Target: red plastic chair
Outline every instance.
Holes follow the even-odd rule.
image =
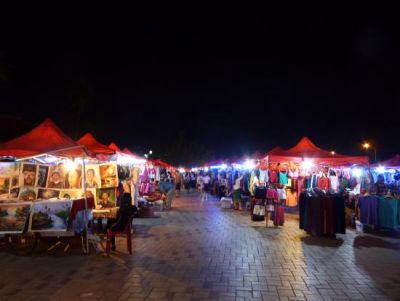
[[[111,240],[112,236],[118,237],[122,237],[126,236],[127,240],[127,248],[130,254],[132,254],[132,233],[131,235],[132,228],[133,214],[129,219],[125,228],[123,231],[113,231],[110,229],[107,230],[107,239],[106,250],[107,256],[109,256],[111,248]]]

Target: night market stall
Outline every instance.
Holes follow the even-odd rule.
[[[332,151],[323,150],[314,145],[307,137],[303,137],[293,148],[286,150],[273,149],[272,154],[268,154],[265,158],[266,164],[268,164],[267,172],[268,182],[276,187],[283,189],[280,198],[289,200],[291,197],[292,201],[288,201],[289,205],[297,205],[297,200],[300,200],[299,204],[300,216],[300,228],[315,235],[325,235],[329,236],[339,233],[344,233],[345,229],[345,198],[342,194],[349,185],[350,180],[355,178],[361,170],[357,169],[352,170],[350,167],[356,164],[363,166],[368,166],[368,158],[365,156],[350,156],[338,154]],[[359,194],[359,191],[353,193]]]
[[[0,162],[0,175],[3,181],[0,207],[1,211],[0,224],[1,234],[8,235],[8,242],[13,246],[15,241],[27,243],[27,249],[31,247],[28,242],[34,241],[38,234],[59,236],[72,235],[77,232],[82,233],[87,231],[89,209],[94,208],[94,198],[87,196],[84,183],[85,175],[85,159],[93,155],[88,150],[76,143],[61,131],[51,120],[47,119],[28,133],[0,145],[0,154],[3,162]],[[20,236],[27,232],[31,233],[30,238]],[[88,244],[86,239],[86,247],[87,251]]]
[[[369,186],[358,200],[357,205],[357,218],[358,216],[357,226],[358,230],[362,231],[368,228],[373,230],[378,229],[396,231],[400,231],[400,208],[399,204],[400,196],[400,155],[397,155],[385,161],[379,162],[372,165],[369,170],[370,182],[376,184]]]

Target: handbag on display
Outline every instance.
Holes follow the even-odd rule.
[[[255,189],[254,194],[255,198],[260,199],[264,199],[266,198],[266,194],[267,190],[265,186],[256,186]]]

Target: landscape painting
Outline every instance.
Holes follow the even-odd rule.
[[[47,201],[34,203],[32,207],[31,214],[30,224],[29,229],[34,232],[45,231],[49,232],[54,231],[58,232],[61,231],[66,231],[68,227],[68,222],[72,205],[72,201],[68,200],[63,201]]]
[[[0,234],[13,233],[22,233],[24,229],[25,225],[30,213],[31,204],[25,203],[15,203],[11,204],[0,204]]]

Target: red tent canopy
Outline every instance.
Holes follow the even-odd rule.
[[[154,159],[156,160],[149,160],[149,162],[151,162],[154,166],[158,166],[164,168],[173,168],[175,167],[170,164],[166,162],[159,159]]]
[[[77,144],[82,145],[83,145],[93,153],[97,155],[97,154],[110,155],[115,154],[115,151],[107,146],[97,141],[91,133],[86,133],[86,134],[82,136],[79,140],[76,141]]]
[[[122,152],[120,148],[113,142],[108,146],[108,147],[116,152]]]
[[[329,151],[319,148],[314,144],[306,137],[303,137],[295,146],[287,150],[280,150],[276,147],[264,158],[272,162],[301,162],[305,159],[312,159],[314,162],[322,164],[337,165],[365,164],[368,164],[368,156],[349,156],[338,154],[333,154]]]
[[[122,150],[123,153],[133,157],[137,159],[141,159],[145,160],[144,158],[136,154],[131,151],[126,147]]]
[[[272,149],[272,150],[267,153],[267,155],[273,155],[281,153],[285,151],[284,149],[278,146],[276,146],[276,147]]]
[[[29,132],[21,136],[4,143],[0,144],[0,156],[11,156],[19,158],[37,155],[47,153],[63,156],[80,156],[87,155],[88,151],[83,146],[79,145],[69,137],[50,119],[47,119]]]
[[[400,168],[400,155],[398,154],[395,155],[395,156],[385,161],[379,162],[375,164],[372,165],[372,167],[377,167],[382,166],[390,168]]]

